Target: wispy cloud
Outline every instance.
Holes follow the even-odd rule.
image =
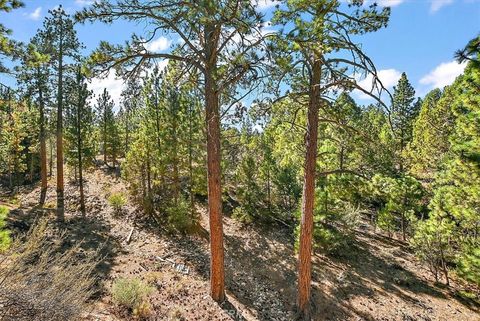
[[[37,7],[34,11],[28,14],[27,15],[27,16],[29,19],[37,21],[38,20],[41,18],[42,7]]]
[[[405,2],[405,0],[376,0],[377,4],[384,7],[394,7],[399,5]]]
[[[450,85],[456,78],[458,76],[463,73],[466,63],[460,64],[455,61],[453,61],[442,63],[435,68],[426,75],[420,79],[420,84],[425,86],[429,86],[431,88],[429,89],[438,88],[442,89],[445,86]]]
[[[395,69],[391,68],[392,69],[384,69],[377,71],[378,78],[379,78],[385,88],[390,89],[396,84],[401,76],[401,72]],[[357,84],[361,87],[367,91],[371,91],[373,88],[373,77],[370,73],[368,76],[363,79],[357,79]],[[359,99],[371,99],[371,97],[358,90],[353,91]]]
[[[451,4],[455,1],[453,0],[430,0],[431,4],[430,5],[430,11],[433,13],[437,12],[439,10],[443,7]]]
[[[96,1],[94,0],[75,0],[75,4],[81,7],[93,4]]]

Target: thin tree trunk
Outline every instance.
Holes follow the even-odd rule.
[[[40,122],[39,141],[40,139],[40,159],[41,167],[40,165],[41,183],[41,187],[40,200],[39,202],[40,206],[43,206],[45,202],[47,190],[47,161],[46,152],[45,129],[45,112],[43,96],[43,91],[41,85],[39,85],[39,92]]]
[[[178,205],[178,201],[180,192],[179,171],[178,166],[177,137],[177,121],[176,117],[179,115],[174,110],[173,112],[173,125],[172,123],[173,131],[172,136],[173,166],[173,172],[174,194],[174,199],[175,205]],[[174,106],[175,109],[178,106]]]
[[[189,140],[188,144],[189,158],[188,163],[189,161],[189,189],[190,207],[190,211],[191,219],[193,219],[194,213],[194,206],[193,185],[193,136],[192,132],[193,130],[192,125],[193,127],[192,121],[193,119],[192,104],[189,104]]]
[[[81,95],[82,95],[81,83],[79,83],[80,88],[79,89],[79,93],[78,97],[79,101],[77,107],[77,126],[78,130],[77,135],[78,164],[79,187],[80,189],[80,211],[84,217],[86,213],[85,206],[84,192],[83,179],[83,165],[82,152],[83,148],[82,135],[82,107],[83,109],[82,103],[82,99]]]
[[[56,133],[57,155],[56,159],[57,163],[57,218],[60,222],[64,222],[64,187],[63,148],[63,37],[64,36],[60,35],[59,51],[58,66],[59,70],[58,75],[57,108],[57,129]],[[59,29],[62,29],[62,25],[61,24]],[[63,32],[62,30],[59,32]]]
[[[208,205],[210,232],[210,242],[211,252],[210,273],[211,295],[214,300],[219,303],[225,301],[225,285],[223,231],[222,212],[221,176],[220,126],[219,93],[217,92],[216,83],[214,77],[216,66],[216,49],[214,35],[214,26],[207,25],[205,29],[206,49],[205,88],[205,99],[207,138],[207,169]]]
[[[106,110],[106,106],[104,107],[103,124],[103,148],[104,164],[107,165],[107,137],[107,123]]]
[[[302,213],[300,231],[299,257],[298,294],[297,302],[299,315],[303,320],[311,320],[310,309],[311,285],[311,264],[312,242],[314,201],[315,189],[315,177],[318,133],[318,111],[320,100],[320,90],[319,86],[321,77],[321,67],[320,60],[315,59],[313,67],[312,76],[310,82],[309,99],[306,140],[306,147],[305,166],[302,207]]]
[[[49,140],[50,153],[49,164],[49,177],[52,177],[53,173],[53,146],[52,135],[50,135]]]
[[[147,181],[147,197],[149,202],[153,201],[152,200],[152,193],[151,174],[151,159],[150,146],[147,139],[146,147],[147,147],[146,163]]]
[[[441,264],[442,270],[444,274],[446,282],[446,285],[449,286],[450,284],[449,280],[448,271],[445,258],[443,249],[441,249]]]
[[[128,151],[129,143],[129,113],[128,108],[126,108],[125,113],[125,158]]]

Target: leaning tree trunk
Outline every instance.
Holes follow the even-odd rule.
[[[63,153],[63,38],[60,34],[60,36],[58,66],[59,69],[58,74],[57,110],[57,121],[56,136],[57,154],[56,158],[57,166],[57,218],[60,222],[64,221],[64,182]]]
[[[214,32],[213,26],[207,26],[205,31],[206,39],[206,54],[205,83],[205,99],[207,138],[207,158],[208,206],[210,230],[211,263],[210,270],[211,296],[217,302],[223,302],[225,298],[224,281],[224,257],[223,234],[222,211],[221,178],[221,170],[220,131],[220,117],[219,94],[216,87],[214,76],[216,65],[216,58]]]
[[[40,122],[39,141],[40,139],[40,159],[41,167],[40,165],[41,183],[41,187],[40,200],[39,202],[40,206],[43,206],[45,202],[47,190],[47,163],[45,133],[45,111],[43,97],[43,90],[39,84],[39,92]]]
[[[320,61],[316,59],[313,66],[312,77],[310,81],[309,98],[306,140],[306,149],[302,207],[302,213],[300,231],[300,238],[298,268],[298,296],[297,301],[299,317],[304,320],[310,320],[311,267],[312,238],[315,183],[315,177],[317,150],[318,128],[318,110],[320,99],[320,89],[319,87],[321,75],[321,68]]]

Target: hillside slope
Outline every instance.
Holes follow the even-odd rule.
[[[59,228],[66,229],[67,241],[73,244],[83,239],[82,248],[88,251],[101,248],[105,258],[96,270],[102,282],[97,295],[92,301],[92,311],[85,312],[85,320],[121,320],[129,317],[112,304],[108,289],[115,278],[122,276],[139,277],[154,282],[156,290],[151,298],[154,314],[153,320],[293,320],[296,289],[296,260],[293,245],[294,241],[287,231],[280,228],[247,227],[228,217],[224,218],[226,256],[227,292],[228,301],[221,306],[212,301],[208,294],[209,255],[208,248],[208,219],[204,207],[199,206],[202,230],[195,236],[172,236],[161,228],[150,224],[130,201],[121,213],[114,213],[106,200],[112,192],[126,192],[125,183],[105,168],[98,168],[86,175],[87,217],[81,218],[76,201],[77,187],[70,183],[65,187],[67,223]],[[453,293],[461,286],[454,281],[450,289],[435,285],[427,270],[419,264],[403,243],[376,234],[366,225],[356,232],[355,244],[341,257],[329,257],[316,253],[314,257],[313,286],[314,320],[454,320],[465,321],[480,320],[478,306],[462,300]],[[54,215],[55,190],[50,186],[45,209],[35,207],[40,190],[35,188],[20,190],[19,205],[10,205],[12,212],[9,223],[14,229],[24,230],[39,216]],[[133,228],[132,238],[127,245],[127,238]]]

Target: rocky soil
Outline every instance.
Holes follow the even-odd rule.
[[[228,217],[224,217],[227,301],[219,306],[208,296],[209,255],[208,246],[208,220],[204,205],[198,205],[202,228],[194,235],[183,236],[170,234],[163,228],[150,223],[130,199],[121,213],[115,213],[107,201],[109,194],[116,192],[127,193],[125,182],[106,168],[99,167],[86,175],[87,216],[83,218],[78,211],[77,186],[70,182],[65,186],[67,222],[61,228],[65,229],[68,241],[73,243],[83,240],[82,247],[86,250],[101,249],[104,259],[97,269],[101,282],[97,295],[92,300],[92,310],[85,313],[85,320],[124,320],[129,318],[111,302],[109,291],[113,280],[122,276],[134,276],[154,282],[155,290],[150,300],[154,311],[153,320],[265,320],[285,321],[294,320],[296,261],[291,233],[280,227],[266,227],[245,226]],[[479,309],[475,302],[462,299],[456,293],[463,285],[454,280],[450,288],[435,284],[427,269],[417,261],[404,243],[374,233],[366,224],[356,232],[355,242],[347,252],[333,257],[318,253],[314,254],[313,288],[314,320],[397,320],[402,321],[425,320],[471,321],[480,320]],[[25,230],[39,216],[55,216],[55,187],[49,187],[45,208],[37,207],[38,187],[21,188],[15,200],[4,196],[1,202],[13,209],[9,224],[17,231]],[[133,228],[131,239],[126,241]]]

